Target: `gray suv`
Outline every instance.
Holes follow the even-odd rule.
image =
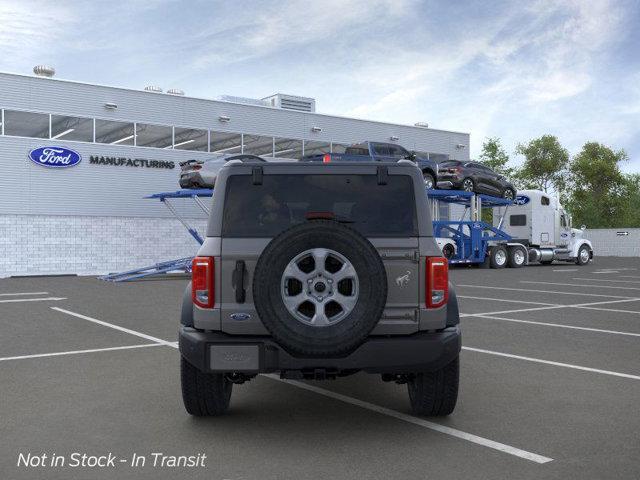
[[[408,385],[410,404],[416,415],[447,415],[453,411],[457,400],[461,339],[457,299],[448,278],[448,267],[433,237],[430,210],[421,173],[414,163],[404,160],[394,164],[338,162],[329,164],[262,162],[248,159],[231,161],[221,169],[216,184],[206,238],[192,264],[192,280],[184,294],[179,337],[183,399],[187,412],[195,416],[220,415],[228,409],[233,385],[243,383],[261,373],[278,373],[282,378],[305,379],[328,379],[363,372],[381,374],[383,380]]]

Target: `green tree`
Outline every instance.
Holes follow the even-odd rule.
[[[570,192],[568,206],[574,217],[574,224],[585,224],[593,228],[623,226],[625,215],[631,212],[632,207],[629,203],[629,195],[638,189],[638,181],[624,176],[620,170],[619,163],[628,159],[624,150],[615,151],[608,147],[597,142],[588,142],[573,159],[569,167],[570,177]]]
[[[525,156],[525,161],[517,173],[518,182],[522,187],[540,189],[546,192],[552,189],[560,195],[565,188],[566,184],[567,168],[569,161],[569,153],[559,142],[556,136],[550,135],[544,135],[539,138],[531,140],[526,144],[519,144],[516,149],[516,153]]]
[[[498,173],[507,177],[512,177],[514,173],[514,168],[508,166],[510,158],[503,147],[499,138],[497,137],[489,137],[491,138],[486,138],[482,146],[482,151],[479,157],[481,163]]]
[[[623,211],[620,222],[617,226],[635,228],[640,228],[640,174],[632,174],[624,176]]]

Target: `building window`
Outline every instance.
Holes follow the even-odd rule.
[[[135,136],[133,123],[105,120],[101,120],[97,119],[95,122],[95,140],[97,143],[126,145],[134,145],[134,138]]]
[[[51,139],[57,139],[87,142],[93,142],[93,119],[67,116],[53,115],[51,117]]]
[[[331,145],[329,142],[313,141],[304,141],[304,156],[317,155],[321,155],[326,153],[330,153],[331,149]]]
[[[205,130],[200,130],[176,127],[174,133],[174,149],[199,151],[206,152],[208,151],[208,132]]]
[[[300,159],[303,155],[303,144],[302,140],[289,139],[285,138],[275,138],[274,141],[275,148],[274,149],[274,157],[279,158],[289,158]]]
[[[273,157],[273,137],[260,136],[244,134],[243,147],[243,153],[255,155]]]
[[[220,132],[210,131],[210,152],[218,154],[237,154],[242,152],[242,135],[240,134],[224,132]]]
[[[4,110],[4,135],[49,139],[49,126],[50,116],[47,114],[43,114],[8,110]]]
[[[173,131],[172,127],[149,124],[144,124],[138,123],[136,126],[136,146],[163,148],[171,148],[173,144]]]

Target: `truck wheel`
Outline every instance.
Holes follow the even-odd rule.
[[[490,252],[490,267],[497,269],[503,268],[507,265],[508,257],[507,250],[502,245],[492,246]]]
[[[502,195],[503,198],[509,200],[514,200],[515,196],[515,191],[511,188],[508,187],[504,189]]]
[[[525,250],[521,247],[510,247],[508,250],[508,266],[511,268],[519,268],[524,266],[526,262],[526,254]]]
[[[288,229],[273,239],[264,250],[256,265],[253,283],[253,295],[255,306],[262,323],[280,345],[291,352],[307,356],[328,356],[344,354],[356,348],[365,340],[381,318],[387,296],[387,280],[385,267],[375,247],[358,232],[337,222],[326,220],[312,220]]]
[[[410,402],[413,413],[417,415],[436,416],[445,416],[451,414],[455,408],[458,394],[459,376],[459,357],[456,357],[453,361],[439,370],[432,372],[425,372],[417,374],[407,382]]]
[[[186,411],[190,414],[196,416],[219,416],[226,412],[229,406],[233,384],[225,378],[225,374],[204,373],[195,367],[181,356],[181,382],[183,401]]]
[[[423,172],[423,177],[426,190],[427,189],[434,189],[435,187],[435,180],[433,175],[427,171]]]
[[[590,250],[587,245],[582,245],[579,250],[576,259],[575,263],[579,265],[586,265],[590,260]]]

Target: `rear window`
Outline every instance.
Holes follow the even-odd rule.
[[[451,160],[447,160],[439,163],[439,166],[442,167],[455,167],[461,165],[461,162],[459,161]]]
[[[329,216],[352,227],[367,237],[396,237],[417,236],[418,232],[412,178],[406,175],[388,175],[386,185],[378,185],[377,175],[264,175],[262,185],[253,185],[251,175],[233,175],[228,178],[222,230],[225,237],[273,237],[291,226],[307,221],[308,217]]]

